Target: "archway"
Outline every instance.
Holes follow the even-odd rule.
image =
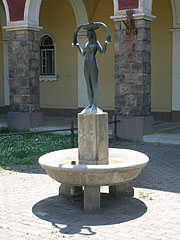
[[[4,81],[3,79],[4,84],[4,88],[2,89],[4,98],[3,101],[3,105],[9,105],[10,101],[9,96],[9,88],[8,71],[8,48],[6,38],[6,32],[3,28],[5,25],[6,27],[6,15],[3,7],[0,3],[0,23],[2,31],[2,48],[3,54],[2,52],[3,66],[3,74],[2,74]]]
[[[175,121],[180,121],[180,97],[179,93],[180,89],[180,70],[179,66],[180,58],[180,15],[180,1],[176,0],[171,0],[173,16],[173,28],[171,29],[173,37],[172,44],[173,45],[172,48],[172,120]]]
[[[83,61],[82,55],[81,57],[79,53],[78,56],[78,107],[82,107],[87,106],[88,102],[86,91],[86,85],[84,77],[83,68]],[[79,1],[75,0],[70,0],[70,2],[73,8],[75,14],[76,20],[77,25],[89,22],[89,19],[85,4],[84,3],[82,0]],[[82,31],[81,36],[78,41],[82,47],[85,43],[86,39],[85,33],[84,35]]]
[[[25,10],[25,15],[24,13],[25,18],[24,21],[30,26],[39,27],[39,21],[40,9],[43,1],[41,0],[28,0],[26,1]],[[78,55],[78,107],[82,107],[82,106],[86,105],[87,100],[86,91],[86,87],[84,79],[83,68],[83,61],[82,57]],[[75,15],[77,25],[84,23],[89,21],[87,10],[83,0],[69,0]],[[87,38],[83,35],[85,34],[79,34],[81,35],[79,39],[80,44],[84,45],[85,39]]]
[[[152,35],[151,54],[151,63],[152,67],[151,82],[152,111],[154,114],[156,120],[163,118],[166,120],[170,121],[171,117],[172,105],[172,91],[171,87],[172,81],[172,36],[170,31],[172,27],[172,15],[171,4],[170,0],[162,0],[158,1],[153,1],[153,5],[152,11],[156,18],[152,23],[152,27],[151,31]]]

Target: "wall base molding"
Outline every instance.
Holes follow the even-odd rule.
[[[50,108],[41,108],[42,113],[43,111],[44,116],[57,116],[72,117],[76,117],[78,112],[79,114],[83,109],[84,108],[70,109]],[[180,122],[180,111],[173,111],[171,112],[152,112],[152,114],[154,118],[155,121],[161,121],[176,122]],[[0,114],[4,114],[5,115],[7,114],[9,110],[9,106],[0,106]],[[112,117],[114,114],[114,110],[104,110],[103,108],[103,111],[108,112],[109,117]]]
[[[152,114],[154,118],[155,122],[157,119],[157,121],[161,121],[176,122],[180,122],[180,111],[173,111],[171,112],[152,112]]]

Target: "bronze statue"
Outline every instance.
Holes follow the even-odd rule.
[[[98,22],[90,22],[92,23],[82,24],[78,26],[77,26],[74,32],[72,45],[78,47],[79,53],[83,56],[85,56],[84,67],[84,74],[87,86],[87,92],[89,101],[89,105],[86,107],[85,112],[90,113],[96,113],[97,111],[97,103],[99,94],[98,83],[98,69],[95,56],[98,50],[102,55],[106,52],[107,44],[109,44],[111,40],[111,36],[109,31],[107,27],[104,23]],[[77,37],[78,31],[82,28],[87,31],[87,35],[88,41],[85,45],[84,49],[83,50],[77,42]],[[103,27],[106,33],[106,40],[102,48],[101,44],[97,40],[95,30],[96,30],[100,27]]]

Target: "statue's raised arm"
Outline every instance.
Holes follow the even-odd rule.
[[[106,51],[107,46],[111,41],[111,36],[108,28],[104,23],[98,22],[90,22],[90,23],[78,25],[74,31],[73,37],[73,41],[72,45],[78,47],[79,53],[83,56],[85,56],[84,67],[84,74],[87,85],[87,91],[88,95],[89,103],[85,110],[86,113],[96,113],[97,111],[97,104],[99,92],[98,85],[98,69],[95,56],[98,50],[103,55]],[[87,31],[87,35],[88,41],[85,46],[83,50],[77,41],[77,35],[81,28]],[[105,30],[106,34],[106,39],[103,46],[102,48],[101,45],[97,40],[96,37],[95,29],[96,30],[100,27],[101,27]]]
[[[106,34],[106,40],[109,44],[111,41],[111,35],[108,28],[104,23],[98,22],[89,22],[91,23],[83,24],[78,25],[74,31],[73,38],[73,45],[76,45],[77,43],[77,35],[79,31],[81,28],[87,31],[90,30],[94,30],[94,31],[98,29],[100,27],[101,27],[105,30]]]

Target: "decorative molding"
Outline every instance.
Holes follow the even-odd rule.
[[[78,61],[78,107],[83,107],[87,105],[88,103],[88,101],[86,91],[86,83],[84,77],[84,68],[83,70],[84,62],[83,57],[79,54],[77,55]],[[70,0],[70,2],[74,11],[75,16],[77,25],[78,25],[89,22],[89,18],[86,6],[83,0]],[[86,36],[86,31],[80,31],[78,35],[78,40],[80,45],[84,45],[86,41],[87,37]]]
[[[42,0],[26,0],[24,12],[24,20],[20,21],[11,21],[10,18],[9,8],[7,3],[6,0],[1,0],[3,1],[6,13],[7,23],[5,27],[3,28],[7,30],[7,31],[18,30],[27,29],[39,31],[43,28],[39,26],[39,16],[40,8]]]
[[[6,40],[6,32],[3,28],[6,24],[6,15],[4,10],[2,6],[0,4],[0,24],[3,30],[2,32],[3,34],[3,57],[4,73],[4,99],[5,105],[9,105],[10,101],[9,92],[9,81],[8,74],[9,76],[8,71],[8,44]]]
[[[6,14],[6,18],[7,24],[10,22],[10,18],[9,7],[6,0],[2,0],[4,5]]]
[[[15,24],[13,24],[10,26],[4,26],[3,29],[5,29],[6,31],[10,31],[25,30],[31,30],[38,31],[42,30],[42,27],[38,26],[24,25],[24,22],[15,22]]]
[[[180,28],[180,1],[178,0],[171,0],[173,15],[173,29]]]
[[[118,7],[119,3],[118,5],[118,0],[113,0],[114,6],[114,16],[119,10],[119,5]]]
[[[170,33],[171,32],[175,33],[173,32],[179,32],[180,30],[180,25],[179,28],[174,28],[170,29]]]
[[[86,5],[85,5],[83,0],[70,0],[70,2],[73,8],[76,18],[77,25],[84,23],[90,22],[89,21],[89,17],[87,11]]]
[[[126,34],[129,35],[136,35],[137,33],[134,20],[133,15],[134,11],[132,10],[128,10],[126,11],[127,15],[127,20],[125,21],[123,21],[126,27]]]
[[[59,77],[58,75],[40,75],[39,78],[40,81],[46,82],[51,81],[49,82],[53,81],[57,81]]]
[[[137,13],[133,14],[133,18],[136,20],[143,19],[150,21],[151,21],[153,20],[157,17],[152,15],[147,15],[143,13],[135,14]],[[112,16],[110,18],[115,21],[124,21],[128,18],[127,17],[124,13],[124,15],[120,15]]]
[[[2,6],[0,4],[0,23],[1,27],[5,26],[6,24],[6,15]]]
[[[139,0],[139,4],[138,8],[132,9],[134,11],[133,18],[136,19],[143,19],[151,21],[156,18],[155,16],[151,15],[152,11],[152,0]],[[115,21],[122,21],[126,20],[127,16],[126,14],[126,10],[119,10],[118,7],[118,0],[114,0],[114,16],[109,17]]]
[[[26,2],[24,14],[24,19],[25,23],[31,26],[39,26],[39,17],[40,9],[42,1],[43,0],[26,0]]]

